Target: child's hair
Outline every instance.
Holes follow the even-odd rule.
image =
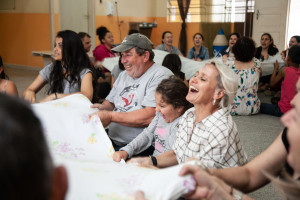
[[[174,74],[175,75],[178,77],[180,76],[181,68],[182,63],[181,62],[180,57],[176,54],[167,54],[164,59],[162,63],[163,66],[171,70]]]
[[[295,45],[293,46],[289,49],[288,55],[293,63],[298,64],[298,68],[300,64],[300,46],[296,45]]]
[[[173,75],[168,78],[161,81],[161,82],[156,89],[156,92],[162,95],[162,99],[168,104],[170,104],[175,108],[182,107],[180,106],[184,107],[182,115],[187,109],[192,108],[192,104],[186,100],[186,97],[188,93],[188,88],[183,81],[179,78]]]

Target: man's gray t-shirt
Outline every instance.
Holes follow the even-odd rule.
[[[154,153],[153,151],[153,156],[157,156],[162,154],[168,151],[172,150],[172,147],[176,139],[176,135],[179,125],[179,121],[181,117],[176,118],[174,121],[169,123],[165,122],[164,118],[163,118],[161,113],[156,112],[156,116],[155,117],[151,122],[148,127],[144,129],[142,133],[140,134],[132,141],[129,144],[119,150],[127,151],[128,155],[128,159],[129,158],[144,151],[148,148],[153,144],[155,148]]]
[[[111,75],[114,76],[114,77],[115,82],[121,72],[125,70],[121,70],[119,67],[119,64],[117,64],[117,66],[116,64],[111,72]]]
[[[114,112],[129,112],[147,107],[156,107],[155,98],[155,92],[156,88],[160,82],[164,79],[169,78],[173,73],[168,69],[156,63],[150,67],[143,75],[138,78],[133,78],[128,75],[126,71],[121,72],[112,89],[110,93],[106,98],[107,100],[115,105]],[[143,131],[144,127],[139,128],[124,126],[117,123],[112,122],[109,126],[109,137],[115,144],[119,146],[123,146],[129,143],[139,134]]]
[[[81,90],[81,89],[77,83],[70,85],[69,81],[66,79],[64,79],[63,82],[63,89],[64,89],[63,93],[66,94],[78,92],[82,91]],[[52,64],[54,63],[50,63],[50,64],[44,67],[39,73],[42,77],[46,84],[47,83],[49,82],[50,75],[54,65]],[[86,68],[81,71],[80,75],[81,81],[82,79],[86,73],[91,72],[91,70],[87,68]],[[67,77],[68,79],[70,78],[68,77]]]
[[[157,46],[156,49],[159,50],[165,51],[170,53],[180,55],[181,54],[180,50],[176,47],[172,46],[169,52],[168,50],[167,50],[164,44],[161,44]]]

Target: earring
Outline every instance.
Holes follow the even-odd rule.
[[[216,101],[217,100],[213,99],[213,107],[215,105]]]

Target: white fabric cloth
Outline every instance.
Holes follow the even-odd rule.
[[[280,70],[283,66],[284,68],[285,62],[282,58],[281,54],[279,53],[277,53],[277,54],[273,56],[269,56],[267,60],[265,60],[262,62],[261,63],[262,72],[262,76],[271,75],[273,73],[274,69],[274,64],[277,60],[279,64],[279,68]]]
[[[178,163],[184,163],[190,158],[195,158],[200,160],[206,167],[213,168],[225,168],[229,167],[240,166],[246,163],[247,159],[240,140],[236,125],[232,119],[231,115],[229,113],[228,109],[220,109],[199,122],[195,122],[195,108],[191,108],[185,112],[179,123],[179,128],[177,132],[177,138],[173,146],[173,149],[177,157]]]
[[[138,167],[134,165],[126,165],[114,162],[111,157],[114,152],[112,145],[97,115],[89,118],[90,115],[98,110],[90,108],[91,104],[89,100],[84,96],[80,94],[74,94],[61,99],[39,104],[32,105],[34,111],[40,119],[43,125],[44,131],[50,150],[52,156],[56,165],[64,165],[67,170],[68,179],[69,183],[68,187],[67,200],[87,199],[91,200],[106,199],[134,199],[135,191],[140,190],[144,191],[147,199],[151,200],[170,199],[176,199],[183,194],[194,189],[195,185],[194,179],[191,176],[179,177],[178,174],[182,166],[177,166],[161,170],[156,170]]]

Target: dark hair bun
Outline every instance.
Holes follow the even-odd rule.
[[[109,33],[109,31],[106,27],[102,26],[98,28],[97,27],[96,34],[99,36],[103,34],[105,35],[108,31]]]

